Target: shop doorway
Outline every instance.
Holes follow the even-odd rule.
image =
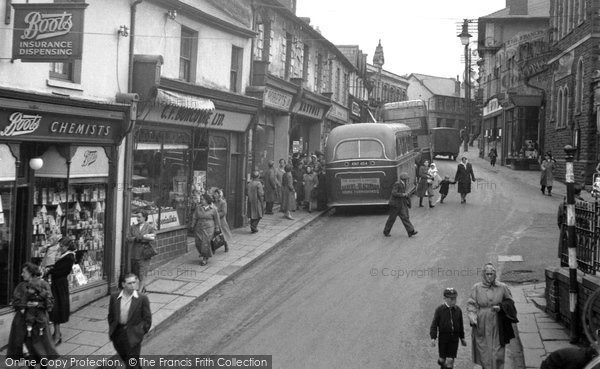
[[[13,287],[15,286],[20,282],[21,276],[21,266],[26,262],[31,260],[28,257],[28,249],[30,249],[30,240],[29,236],[30,232],[29,228],[31,216],[31,193],[29,185],[17,186],[16,196],[15,211],[14,252],[12,274]]]

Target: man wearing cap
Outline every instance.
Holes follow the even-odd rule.
[[[406,172],[402,172],[399,177],[399,180],[395,182],[392,188],[391,196],[389,201],[390,213],[384,228],[383,233],[386,237],[390,237],[390,232],[398,216],[401,220],[410,238],[418,233],[409,219],[409,209],[411,205],[410,200],[410,194],[408,191],[408,184],[409,177]]]

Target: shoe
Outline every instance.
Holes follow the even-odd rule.
[[[548,193],[547,196],[552,196],[552,194],[550,193]]]
[[[388,233],[383,233],[385,237],[389,237],[392,236]]]
[[[310,210],[308,210],[308,213],[312,213],[312,211]]]
[[[430,208],[434,208],[435,206],[431,204],[429,206]]]
[[[419,207],[425,207],[423,205],[419,205]]]
[[[294,218],[290,216],[285,216],[285,218],[290,220],[294,220]]]
[[[410,238],[414,236],[419,232],[415,230],[416,231],[414,231],[407,236]]]
[[[258,230],[251,230],[252,235],[253,234],[258,232]]]
[[[229,250],[227,242],[224,246],[224,252],[228,252]]]
[[[443,200],[440,200],[440,204],[443,204],[444,203]]]
[[[57,340],[53,338],[54,344],[57,345],[61,344],[62,342],[62,334],[61,334],[58,339],[59,340]]]
[[[542,194],[545,195],[545,191],[543,190],[541,190]]]
[[[273,215],[273,212],[265,212],[266,215]]]
[[[201,260],[200,263],[201,266],[207,265],[207,261],[205,260]]]

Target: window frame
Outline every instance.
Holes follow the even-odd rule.
[[[188,82],[195,82],[196,78],[197,50],[198,48],[198,32],[190,28],[181,25],[180,39],[179,62],[179,79]],[[183,55],[184,49],[184,43],[187,38],[190,42],[189,47],[189,56]],[[184,69],[182,72],[182,62],[189,63],[188,65],[189,67],[188,74],[187,76]]]
[[[230,80],[230,91],[240,93],[242,89],[243,63],[243,56],[244,48],[232,45],[231,52],[231,57]]]

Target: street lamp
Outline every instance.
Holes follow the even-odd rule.
[[[464,75],[465,93],[465,120],[466,128],[465,126],[464,148],[464,152],[467,152],[468,150],[469,133],[471,129],[470,124],[470,66],[469,48],[468,46],[472,35],[468,33],[468,26],[469,20],[464,18],[462,28],[462,32],[456,37],[459,37],[462,45],[464,45],[465,61],[465,71]]]

